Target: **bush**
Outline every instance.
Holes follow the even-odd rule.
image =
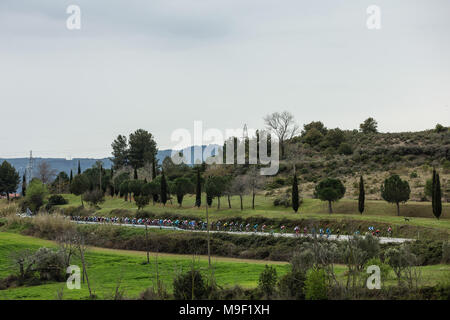
[[[308,300],[325,300],[328,298],[327,291],[326,274],[324,269],[317,269],[313,268],[308,271],[306,276],[305,285],[305,298]]]
[[[206,297],[207,289],[200,272],[194,269],[184,274],[179,275],[174,279],[173,284],[173,292],[175,300],[194,300],[203,299]]]
[[[442,263],[450,263],[450,242],[448,241],[444,242],[443,241],[442,248]]]
[[[272,296],[275,290],[275,288],[277,281],[277,273],[275,268],[271,266],[265,265],[265,268],[261,273],[259,277],[258,285],[258,289],[268,298]]]
[[[304,287],[306,277],[304,272],[298,271],[292,271],[282,277],[279,282],[278,285],[280,296],[281,298],[286,299],[305,300]]]
[[[68,202],[63,196],[59,195],[53,195],[49,197],[48,201],[48,205],[52,206],[57,205],[63,205],[68,204]]]
[[[275,206],[278,206],[291,207],[292,205],[291,195],[285,193],[281,195],[276,197],[273,202],[274,207]]]
[[[353,154],[353,151],[351,146],[347,143],[341,143],[338,149],[338,151],[340,154],[349,155]]]
[[[85,192],[82,197],[84,202],[85,201],[88,202],[91,206],[95,207],[96,206],[100,203],[103,203],[104,201],[104,194],[102,190],[96,189],[97,190],[89,191]]]
[[[44,203],[44,201],[48,193],[47,187],[38,179],[33,179],[29,185],[26,190],[26,195],[24,199],[23,205],[23,209],[29,208],[32,212],[36,213],[41,207]]]

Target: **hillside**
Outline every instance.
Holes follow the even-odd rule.
[[[366,134],[356,131],[342,131],[338,129],[334,129],[316,140],[309,139],[308,132],[304,131],[302,135],[291,139],[286,146],[286,160],[281,161],[279,174],[271,179],[272,183],[269,189],[279,189],[272,192],[276,193],[288,188],[293,167],[295,163],[303,196],[312,197],[315,183],[326,177],[337,177],[345,181],[346,191],[346,198],[357,198],[359,175],[363,175],[367,184],[366,195],[368,199],[380,199],[380,187],[385,178],[394,173],[409,181],[411,189],[411,200],[421,201],[426,199],[424,192],[426,180],[431,178],[433,166],[440,172],[442,189],[445,201],[450,201],[450,130],[439,132],[432,130],[417,132],[391,133],[378,133]],[[339,130],[331,133],[331,138],[327,135],[334,130]]]

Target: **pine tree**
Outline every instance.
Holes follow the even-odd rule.
[[[161,183],[161,202],[163,203],[164,207],[167,201],[167,184],[164,172],[162,172]]]
[[[69,180],[70,184],[72,183],[73,179],[73,173],[71,168],[70,172],[70,176]]]
[[[22,181],[22,196],[25,197],[26,193],[27,184],[26,181],[26,176],[24,173]]]
[[[81,173],[80,159],[79,161],[78,159],[78,169],[77,174],[80,175]]]
[[[297,213],[299,206],[299,194],[297,177],[294,168],[294,173],[292,189],[292,207],[295,213],[296,211]]]
[[[200,170],[201,169],[197,168],[197,176],[196,193],[196,197],[195,206],[200,207],[201,205],[201,185],[200,174]]]
[[[358,209],[361,215],[364,211],[365,207],[365,193],[363,177],[362,174],[360,178],[359,189],[358,208]]]
[[[441,191],[439,174],[436,174],[435,179],[435,186],[433,194],[434,200],[434,204],[433,213],[437,219],[439,219],[441,215],[442,211],[442,195]]]

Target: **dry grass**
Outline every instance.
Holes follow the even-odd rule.
[[[9,202],[5,200],[1,201],[0,199],[0,217],[6,217],[11,215],[15,215],[19,210],[19,207],[17,203],[15,202]]]

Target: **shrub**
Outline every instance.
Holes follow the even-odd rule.
[[[279,206],[290,207],[292,206],[292,203],[290,195],[286,193],[276,197],[273,202],[274,207],[275,206]]]
[[[273,295],[277,281],[277,273],[275,268],[271,266],[265,265],[265,268],[261,273],[259,277],[258,285],[258,289],[267,297],[271,297]]]
[[[100,203],[104,202],[104,194],[102,190],[96,189],[97,190],[88,191],[83,194],[83,201],[84,201],[88,202],[91,206],[95,207],[96,206]]]
[[[364,270],[365,269],[366,271],[368,267],[372,265],[377,265],[380,269],[381,282],[382,281],[386,281],[389,277],[389,275],[392,269],[391,268],[388,264],[384,263],[378,258],[371,258],[366,262]],[[369,275],[370,274],[364,273],[366,277],[366,279]]]
[[[33,179],[29,185],[26,190],[26,195],[23,204],[24,208],[29,207],[32,212],[36,213],[41,207],[44,203],[44,201],[48,193],[47,187],[38,179]]]
[[[291,271],[282,277],[279,282],[278,285],[280,296],[284,299],[289,299],[304,300],[305,296],[304,291],[304,286],[306,277],[304,272],[298,271]]]
[[[194,269],[186,273],[179,275],[174,279],[173,284],[173,292],[175,300],[195,300],[202,299],[206,297],[207,289],[201,274],[198,270]]]
[[[313,268],[308,271],[306,276],[305,285],[305,298],[308,300],[323,300],[327,299],[327,291],[326,274],[324,269],[319,269]]]
[[[45,208],[48,212],[53,206],[58,205],[64,205],[68,203],[68,202],[63,196],[59,195],[53,195],[49,197],[48,202]]]
[[[442,245],[442,263],[450,263],[450,242],[448,241],[444,241]]]

